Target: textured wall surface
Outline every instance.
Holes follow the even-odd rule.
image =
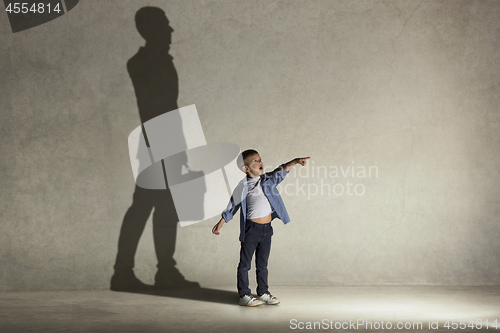
[[[132,202],[134,183],[128,155],[127,136],[140,123],[136,96],[125,64],[145,44],[135,27],[134,14],[146,4],[163,8],[174,30],[170,50],[179,78],[179,107],[196,103],[207,141],[235,142],[243,149],[256,148],[269,168],[302,156],[312,156],[308,167],[296,167],[282,184],[282,195],[292,220],[287,226],[275,219],[270,265],[270,285],[409,284],[498,285],[500,281],[500,204],[500,153],[500,1],[360,1],[354,0],[264,1],[114,1],[82,0],[71,12],[43,25],[13,34],[5,15],[1,16],[0,70],[0,220],[0,290],[23,290],[107,288],[112,275],[121,223]],[[239,218],[225,225],[220,236],[210,234],[217,217],[204,222],[177,230],[175,260],[182,275],[205,286],[235,284],[239,247]],[[145,282],[152,283],[157,267],[150,220],[138,245],[135,274]]]

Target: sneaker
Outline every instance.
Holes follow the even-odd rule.
[[[256,306],[264,304],[264,302],[263,302],[252,295],[250,294],[248,294],[241,297],[240,296],[239,305],[246,306]]]
[[[262,301],[263,303],[271,305],[277,304],[281,303],[280,302],[276,297],[267,292],[258,297],[258,299]]]

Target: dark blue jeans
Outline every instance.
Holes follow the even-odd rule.
[[[255,251],[255,259],[257,282],[257,292],[259,295],[268,291],[268,271],[267,267],[271,246],[271,238],[273,234],[273,230],[271,223],[263,224],[256,223],[248,220],[246,223],[245,237],[245,241],[241,242],[240,259],[237,271],[237,286],[240,297],[250,293],[248,276],[248,272],[251,267],[251,261]]]

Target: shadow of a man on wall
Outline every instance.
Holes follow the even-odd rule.
[[[127,211],[123,220],[118,243],[118,251],[114,267],[115,272],[111,280],[111,290],[122,291],[151,289],[152,287],[141,282],[135,275],[133,271],[135,254],[146,223],[152,211],[154,247],[158,261],[154,287],[158,289],[177,287],[200,287],[197,282],[187,281],[175,266],[174,253],[178,218],[170,190],[167,183],[167,190],[144,189],[136,185],[132,204]],[[135,90],[140,117],[142,125],[146,122],[166,112],[178,109],[177,101],[178,95],[178,76],[173,63],[173,58],[169,53],[173,30],[170,26],[164,11],[156,7],[143,7],[137,11],[135,18],[137,30],[146,41],[145,45],[127,62],[127,68]],[[146,143],[149,146],[146,132],[143,127]],[[182,152],[179,158],[184,159],[187,166],[187,157],[183,157]]]

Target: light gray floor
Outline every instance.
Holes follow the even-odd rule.
[[[201,332],[278,332],[307,331],[307,322],[319,322],[330,327],[317,331],[346,332],[350,331],[369,332],[500,332],[500,322],[499,329],[484,326],[487,318],[490,324],[496,319],[500,320],[500,287],[404,286],[345,286],[311,287],[284,286],[272,288],[272,293],[281,298],[281,304],[273,306],[243,307],[237,305],[237,295],[233,287],[223,288],[202,288],[196,291],[182,290],[147,293],[128,293],[107,291],[70,291],[8,292],[0,293],[0,332]],[[444,327],[445,321],[453,319],[463,319],[467,325],[473,320],[483,320],[483,329],[471,328],[451,330]],[[386,327],[390,321],[393,329],[370,329],[363,323],[355,329],[345,327],[350,320],[354,322],[358,320],[371,321],[374,328],[382,324]],[[422,322],[423,327],[397,330],[397,322]],[[439,330],[428,330],[428,323],[439,320]],[[335,322],[338,328],[343,322],[344,328],[335,329]],[[299,322],[303,322],[304,330],[299,328]]]

